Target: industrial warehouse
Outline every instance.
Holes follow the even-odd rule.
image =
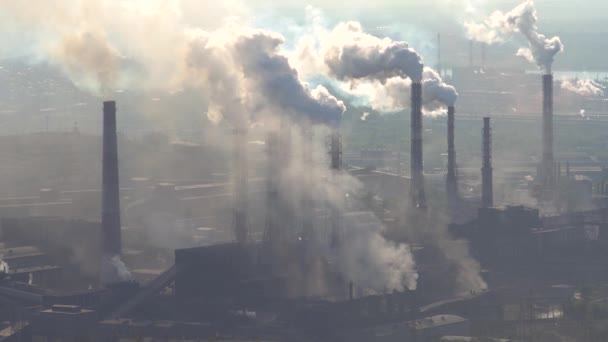
[[[570,77],[560,59],[587,58],[564,48],[571,40],[541,33],[537,25],[542,6],[527,0],[504,12],[462,8],[468,19],[457,21],[462,32],[419,34],[382,25],[340,19],[311,6],[295,6],[306,13],[302,24],[270,12],[259,16],[209,3],[204,6],[180,0],[150,4],[118,0],[64,0],[35,9],[17,4],[0,5],[1,33],[8,46],[0,63],[0,233],[0,341],[248,341],[289,342],[602,341],[608,339],[608,154],[604,154],[608,124],[608,77]]]

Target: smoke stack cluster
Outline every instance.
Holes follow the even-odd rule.
[[[116,112],[116,105],[115,101],[107,101],[103,103],[103,143],[102,147],[103,151],[102,190],[102,251],[104,259],[111,259],[121,254],[121,229],[120,204],[117,139]],[[102,279],[105,283],[114,279]]]
[[[455,140],[454,126],[455,120],[455,110],[454,106],[448,106],[447,119],[447,135],[448,157],[447,169],[446,186],[447,193],[448,199],[453,200],[457,198],[458,194],[458,188],[456,172],[456,163]]]
[[[411,183],[410,187],[412,202],[416,207],[423,208],[426,206],[426,201],[424,187],[423,164],[422,135],[422,86],[420,82],[414,82],[411,86],[411,171]]]
[[[554,164],[553,141],[553,76],[550,74],[546,74],[542,76],[543,88],[543,102],[542,107],[543,111],[542,132],[542,158],[539,177],[542,185],[546,187],[552,185],[554,180]]]
[[[482,197],[481,201],[482,207],[486,208],[493,207],[493,183],[492,176],[493,168],[492,170],[491,141],[491,136],[490,117],[483,117],[483,124],[482,158],[483,162],[481,171],[482,173]]]
[[[246,130],[242,129],[235,129],[234,138],[233,154],[234,158],[233,164],[234,170],[235,197],[234,202],[234,232],[237,243],[243,244],[247,242],[248,236],[247,202],[248,194],[248,172],[246,144]]]

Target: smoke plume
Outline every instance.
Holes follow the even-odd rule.
[[[329,35],[328,40],[329,44],[323,54],[324,61],[329,70],[331,75],[341,80],[367,79],[378,80],[382,82],[389,78],[397,76],[403,78],[409,78],[415,81],[420,81],[422,77],[423,66],[421,57],[405,42],[392,40],[388,38],[381,39],[364,32],[360,23],[356,22],[339,23]]]
[[[110,283],[124,281],[129,281],[133,280],[132,275],[118,254],[111,257],[105,255],[102,260],[102,273],[101,277],[104,283]]]
[[[330,172],[328,162],[316,157],[312,163],[304,161],[297,153],[293,153],[286,169],[280,173],[282,186],[278,190],[296,216],[300,218],[303,209],[299,200],[303,197],[314,198],[316,203],[322,204],[319,209],[334,210],[340,213],[340,224],[345,230],[341,243],[330,248],[326,218],[316,226],[316,235],[319,242],[315,252],[332,262],[338,272],[348,281],[352,281],[358,289],[375,293],[396,290],[415,289],[418,276],[415,262],[409,245],[388,240],[383,235],[385,229],[383,223],[373,213],[359,210],[368,210],[359,201],[360,196],[365,190],[360,180],[346,172]],[[296,133],[291,145],[292,150],[300,152],[307,141]],[[326,148],[322,143],[323,139],[318,139],[313,148],[316,156],[326,155]],[[313,181],[312,185],[302,181],[302,174],[310,175]],[[267,210],[278,210],[275,208],[267,208]]]
[[[211,33],[200,31],[192,32],[187,54],[187,74],[191,81],[208,89],[210,98],[210,119],[226,118],[234,124],[250,124],[261,116],[276,113],[286,114],[294,118],[306,118],[316,123],[331,124],[338,123],[345,108],[344,104],[332,95],[322,85],[310,90],[309,85],[299,79],[297,71],[291,67],[286,57],[279,52],[279,48],[284,42],[283,37],[275,32],[231,26]]]
[[[569,91],[582,96],[604,96],[604,87],[592,80],[570,79],[564,79],[561,84],[561,88],[565,90]]]
[[[551,68],[555,55],[563,51],[563,45],[559,37],[556,36],[549,38],[538,32],[537,23],[538,19],[533,0],[527,0],[522,3],[507,13],[496,11],[481,23],[469,22],[464,23],[469,38],[487,44],[502,43],[511,37],[513,33],[518,32],[525,36],[528,42],[528,48],[521,48],[517,51],[517,55],[525,58],[529,61],[535,63],[547,74],[551,73]]]
[[[410,102],[411,80],[398,77],[393,77],[386,80],[382,83],[376,80],[352,82],[342,88],[343,91],[352,96],[365,98],[374,110],[388,112],[392,112],[404,110],[410,106]],[[445,114],[445,110],[440,107],[453,106],[458,98],[458,93],[454,87],[445,83],[441,77],[436,71],[429,67],[424,67],[422,79],[423,111],[424,115],[433,116],[440,114]]]
[[[359,288],[373,291],[379,293],[396,290],[401,292],[405,289],[415,290],[418,276],[412,254],[408,245],[387,240],[381,234],[383,229],[380,221],[370,212],[362,212],[345,215],[345,225],[349,228],[339,252],[338,262],[345,276]]]

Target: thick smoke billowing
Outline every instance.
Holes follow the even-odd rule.
[[[439,74],[430,68],[424,67],[420,55],[404,41],[396,41],[389,38],[379,38],[364,31],[361,24],[357,22],[346,22],[338,24],[330,31],[322,26],[322,16],[318,11],[308,8],[308,18],[311,34],[301,38],[297,50],[292,59],[308,75],[322,74],[347,83],[342,83],[341,89],[351,96],[366,98],[373,109],[380,111],[399,111],[409,107],[411,81],[423,83],[423,104],[426,114],[437,113],[436,109],[442,105],[453,106],[458,96],[454,87],[445,84]]]
[[[604,87],[592,80],[574,79],[564,79],[561,84],[561,88],[566,90],[577,94],[583,96],[604,96]]]
[[[365,97],[374,110],[388,112],[400,111],[409,108],[410,104],[411,80],[398,77],[392,77],[382,83],[377,81],[368,81],[352,82],[341,89],[352,96]],[[434,69],[424,66],[422,79],[423,111],[425,115],[433,116],[439,114],[445,114],[445,109],[440,108],[447,106],[454,106],[458,98],[458,93],[454,87],[445,83],[439,74]]]
[[[329,44],[324,52],[323,58],[326,65],[329,69],[331,75],[341,80],[368,79],[383,81],[391,77],[409,78],[416,82],[422,79],[423,66],[421,57],[406,42],[393,40],[389,38],[381,39],[364,32],[360,23],[356,22],[339,23],[328,37]]]
[[[269,31],[231,26],[211,33],[200,31],[191,32],[191,42],[188,47],[186,73],[190,81],[205,87],[209,91],[210,103],[209,117],[213,120],[225,117],[234,124],[248,124],[259,119],[260,115],[278,114],[287,115],[297,118],[307,118],[316,123],[337,124],[345,110],[344,104],[333,96],[321,85],[311,90],[307,84],[299,79],[297,71],[291,67],[286,57],[280,54],[279,48],[285,40],[280,35]]]
[[[371,102],[393,110],[409,107],[411,81],[423,82],[424,107],[432,111],[441,105],[453,105],[457,97],[456,89],[444,83],[436,72],[423,66],[421,57],[405,42],[379,38],[364,32],[360,23],[352,22],[339,24],[333,31],[313,30],[315,37],[305,37],[297,49],[300,63],[296,64],[282,50],[284,38],[275,32],[253,28],[248,25],[234,21],[209,28],[199,28],[187,16],[215,12],[207,7],[190,2],[190,6],[182,7],[173,1],[144,1],[122,2],[106,0],[73,0],[60,3],[43,1],[32,4],[8,2],[0,6],[1,29],[13,25],[19,29],[7,33],[15,42],[21,38],[32,43],[12,55],[26,55],[30,61],[51,64],[63,69],[73,82],[85,89],[106,95],[120,88],[172,91],[187,88],[199,89],[208,102],[207,115],[213,121],[225,120],[235,127],[249,127],[254,122],[262,122],[280,115],[288,119],[286,127],[306,119],[315,123],[336,125],[346,107],[323,86],[311,87],[299,77],[319,75],[328,76],[349,83],[353,91],[370,98]],[[389,241],[382,234],[382,223],[376,218],[370,218],[364,227],[353,228],[336,254],[338,269],[358,287],[378,292],[416,288],[417,271],[409,245]],[[327,165],[322,163],[306,164],[295,161],[302,146],[293,144],[291,158],[276,175],[286,187],[281,188],[282,196],[290,199],[292,208],[298,210],[298,201],[304,193],[332,207],[346,211],[344,201],[345,194],[357,192],[362,184],[348,173],[337,175],[334,185],[328,185]],[[479,272],[466,256],[460,251],[447,256],[456,260],[468,283],[475,283]],[[117,257],[104,260],[108,279],[124,280],[130,277],[124,263]],[[307,188],[301,178],[305,175],[312,175],[314,186]],[[218,135],[218,146],[226,145],[225,136]],[[204,9],[189,13],[188,8]],[[319,147],[319,154],[326,155],[326,151]]]
[[[186,10],[209,9],[207,4],[197,6],[189,1],[176,2],[154,1],[142,3],[123,3],[111,1],[72,0],[54,4],[41,3],[40,7],[15,4],[3,4],[0,19],[5,19],[7,36],[15,40],[26,39],[32,42],[29,49],[22,48],[11,54],[22,54],[33,62],[50,63],[62,68],[77,86],[105,95],[120,88],[173,90],[195,85],[210,93],[209,117],[215,120],[224,117],[230,118],[235,125],[252,121],[252,116],[270,112],[309,117],[316,122],[337,123],[346,107],[321,86],[310,90],[279,50],[284,40],[278,33],[252,29],[246,25],[233,22],[211,31],[190,28]]]
[[[383,228],[381,222],[370,212],[347,214],[344,224],[349,228],[339,252],[338,261],[347,278],[360,288],[380,292],[397,290],[401,291],[405,289],[416,290],[418,275],[414,260],[409,246],[405,244],[392,242],[385,239],[381,234]]]
[[[470,39],[489,44],[501,43],[508,39],[514,32],[518,32],[524,35],[528,42],[528,48],[521,48],[517,51],[517,55],[526,58],[528,61],[536,63],[545,73],[550,73],[552,64],[554,60],[555,55],[563,51],[563,45],[559,37],[556,36],[549,38],[538,32],[537,23],[538,19],[533,0],[527,0],[522,3],[507,13],[496,11],[481,23],[469,22],[465,22],[465,28]]]
[[[439,74],[431,68],[425,67],[424,70],[422,84],[423,105],[430,109],[435,104],[450,106],[454,106],[458,96],[456,89],[452,86],[445,83]]]

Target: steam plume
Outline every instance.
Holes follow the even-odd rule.
[[[561,88],[577,94],[583,96],[604,96],[604,87],[600,84],[597,83],[592,80],[570,79],[564,79],[561,84]]]
[[[529,61],[535,63],[547,74],[551,72],[551,67],[556,54],[563,51],[563,45],[559,37],[556,36],[549,38],[538,32],[537,23],[538,19],[533,0],[527,0],[522,3],[510,11],[506,13],[499,11],[494,12],[489,18],[485,19],[482,23],[468,22],[464,24],[469,38],[481,42],[488,44],[501,43],[508,39],[514,32],[518,32],[524,35],[528,42],[528,48],[521,48],[517,51],[517,55],[525,58]]]
[[[360,23],[356,22],[340,23],[330,34],[328,46],[324,53],[324,62],[329,69],[331,75],[341,80],[366,79],[378,80],[382,82],[389,78],[397,76],[403,78],[409,77],[414,81],[420,81],[422,77],[423,66],[421,57],[405,42],[392,40],[388,38],[381,39],[364,32]]]
[[[396,290],[401,291],[405,289],[415,290],[418,276],[412,254],[408,245],[388,241],[381,235],[382,227],[378,219],[370,211],[345,217],[349,230],[339,254],[339,263],[346,277],[354,282],[358,287],[379,292]]]
[[[399,111],[409,107],[410,103],[410,97],[403,95],[410,92],[411,80],[398,77],[392,77],[382,83],[378,81],[364,81],[351,83],[349,87],[344,87],[343,90],[349,94],[354,96],[365,97],[373,109],[380,111]],[[423,111],[425,115],[435,115],[441,112],[440,108],[444,106],[453,106],[458,98],[458,93],[454,87],[445,83],[439,74],[434,69],[424,66],[422,79],[423,93]]]

